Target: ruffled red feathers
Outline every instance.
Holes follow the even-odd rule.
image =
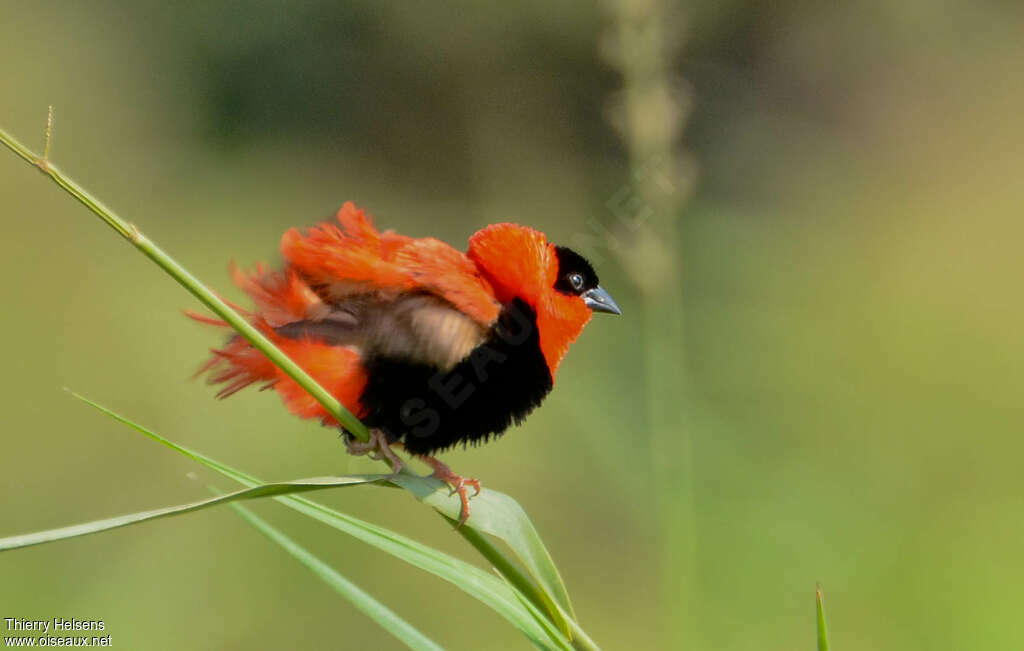
[[[247,316],[260,330],[354,414],[361,417],[365,410],[359,399],[368,381],[359,348],[281,336],[275,329],[289,323],[320,319],[336,305],[359,295],[397,296],[407,293],[424,293],[439,296],[485,329],[495,324],[503,305],[518,296],[536,311],[542,351],[553,376],[570,343],[578,336],[591,314],[581,299],[552,290],[559,269],[552,247],[541,232],[509,223],[487,227],[472,236],[467,255],[434,238],[415,239],[389,231],[378,232],[366,214],[349,201],[338,211],[338,224],[323,222],[304,234],[293,228],[282,236],[281,251],[286,264],[285,271],[274,271],[258,266],[250,274],[233,268],[233,281],[251,297],[256,308]],[[199,372],[210,371],[209,382],[223,385],[217,396],[226,397],[253,383],[276,390],[292,413],[337,425],[324,408],[247,342],[236,336],[214,354]],[[227,327],[225,323],[199,315],[190,315],[198,320]]]
[[[339,299],[356,294],[370,292],[395,293],[417,291],[438,295],[485,327],[497,318],[501,305],[496,301],[492,288],[465,254],[434,238],[415,239],[388,231],[380,233],[375,229],[366,214],[349,201],[340,210],[337,217],[341,227],[326,222],[312,228],[305,236],[296,229],[289,230],[282,238],[281,251],[285,261],[313,286],[329,299]]]

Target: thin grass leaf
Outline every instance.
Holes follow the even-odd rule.
[[[449,582],[490,607],[521,631],[531,642],[543,648],[557,648],[545,629],[537,625],[529,611],[522,607],[521,600],[527,598],[479,568],[392,531],[352,517],[307,499],[288,495],[273,498],[293,509],[375,547],[410,564]]]
[[[528,600],[517,590],[513,590],[513,594],[517,596],[525,609],[533,616],[538,625],[544,629],[552,639],[558,641],[562,646],[559,648],[572,650],[573,646],[569,640],[533,603]],[[503,580],[507,582],[507,579],[495,569],[495,573]]]
[[[379,482],[386,479],[387,475],[354,475],[338,477],[321,477],[258,485],[231,493],[184,504],[154,509],[33,533],[0,538],[0,552],[92,534],[142,522],[195,511],[234,501],[337,487]]]
[[[823,601],[823,591],[820,582],[816,587],[816,611],[817,633],[818,651],[829,651],[829,643]]]
[[[489,561],[519,592],[545,611],[561,632],[579,648],[594,649],[599,648],[577,622],[566,588],[552,559],[535,528],[523,509],[514,499],[500,492],[484,488],[472,501],[472,514],[468,521],[456,530]],[[403,471],[390,480],[413,493],[420,500],[432,506],[455,527],[461,513],[461,499],[451,495],[447,485],[434,477],[423,477]],[[508,545],[534,578],[536,583],[529,580],[507,556],[490,542],[485,533],[497,537]]]
[[[494,536],[502,540],[510,547],[551,599],[575,620],[574,613],[567,590],[550,554],[544,545],[536,529],[521,506],[512,498],[502,493],[484,488],[472,501],[471,517],[467,524],[477,530]],[[402,474],[394,478],[394,482],[413,493],[417,498],[433,507],[451,520],[457,522],[461,512],[461,501],[450,493],[446,485],[437,479],[409,474]]]
[[[507,554],[494,545],[488,537],[470,526],[465,525],[457,529],[458,533],[480,552],[503,577],[521,594],[547,613],[547,617],[556,625],[563,634],[570,638],[574,638],[574,629],[579,627],[571,619],[567,618],[547,592],[529,579]],[[453,526],[457,523],[448,518]]]
[[[481,569],[395,532],[348,515],[302,497],[291,495],[278,495],[273,498],[295,510],[350,535],[410,564],[447,581],[490,607],[519,630],[533,643],[543,648],[559,648],[557,640],[553,640],[519,601],[526,595],[516,595],[514,589]],[[178,452],[233,480],[250,487],[260,486],[263,482],[258,479],[174,442],[78,394],[71,392],[75,397],[157,442]],[[598,648],[594,645],[581,647],[577,643],[576,648]]]
[[[442,651],[442,647],[438,645],[386,606],[364,591],[345,577],[280,531],[238,503],[230,505],[246,521],[298,560],[353,605],[410,648],[419,651]]]
[[[529,570],[535,574],[553,574],[564,593],[564,587],[547,551],[525,513],[514,500],[496,491],[485,489],[473,501],[473,513],[469,521],[457,531],[465,538],[527,598],[545,611],[563,633],[579,648],[596,649],[596,644],[541,583],[539,587],[523,575],[511,560],[478,531],[487,527],[506,542],[529,567],[531,560],[538,566]],[[390,483],[398,484],[435,508],[454,524],[458,520],[461,504],[457,498],[448,496],[446,486],[437,479],[418,476],[404,469],[402,473],[390,479]],[[259,480],[169,440],[101,405],[81,395],[69,390],[73,396],[105,414],[145,435],[149,438],[244,484],[259,485]],[[489,500],[479,501],[487,494],[494,496],[491,500],[511,513],[518,511],[526,524],[519,529],[532,531],[540,550],[521,553],[516,549],[529,546],[528,537],[517,538],[509,533],[517,530],[493,524],[495,519],[488,515]],[[294,509],[315,508],[305,514],[319,519],[323,513],[314,509],[322,507],[313,502],[303,500],[303,508],[297,503],[288,503]],[[551,569],[541,569],[545,558]],[[506,509],[509,502],[515,505],[515,509]],[[321,520],[333,526],[338,523]]]

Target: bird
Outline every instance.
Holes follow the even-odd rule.
[[[275,391],[292,414],[340,429],[350,452],[386,459],[397,474],[404,464],[393,448],[400,448],[425,462],[461,499],[460,527],[470,516],[468,486],[480,494],[480,481],[458,475],[434,455],[459,444],[481,444],[504,433],[513,424],[519,425],[552,391],[557,370],[566,354],[594,313],[622,314],[620,308],[600,283],[592,265],[576,251],[551,243],[541,231],[512,223],[491,224],[471,235],[465,253],[434,237],[414,238],[391,231],[378,232],[367,212],[347,201],[335,217],[302,231],[293,227],[281,236],[282,268],[268,268],[260,263],[247,272],[231,264],[232,279],[254,302],[251,311],[234,306],[269,339],[366,425],[371,434],[369,442],[357,441],[324,407],[247,341],[235,333],[207,359],[198,372],[219,388],[217,396],[223,399],[254,383]],[[193,319],[227,328],[226,322],[191,312]]]

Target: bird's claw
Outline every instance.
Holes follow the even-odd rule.
[[[448,496],[458,495],[461,502],[460,516],[458,526],[461,527],[468,519],[470,515],[469,497],[467,486],[473,487],[474,491],[473,498],[481,493],[481,484],[479,480],[474,478],[466,478],[456,474],[444,463],[432,457],[422,456],[423,460],[434,469],[432,476],[448,484],[451,488]]]
[[[370,459],[388,462],[392,468],[392,477],[398,475],[403,467],[403,461],[395,454],[382,431],[374,429],[370,433],[370,439],[364,442],[346,438],[345,443],[349,453],[358,456],[367,455]]]
[[[479,480],[474,478],[466,478],[459,476],[452,477],[455,481],[448,481],[443,477],[439,476],[435,471],[434,476],[445,481],[452,487],[449,493],[449,497],[458,493],[465,492],[465,486],[471,486],[474,490],[473,497],[479,496],[481,489],[481,485]]]
[[[469,519],[470,513],[469,496],[465,486],[471,482],[476,482],[474,497],[479,494],[478,480],[465,480],[458,483],[459,484],[450,491],[449,496],[458,494],[461,502],[460,515],[457,527],[461,527]]]

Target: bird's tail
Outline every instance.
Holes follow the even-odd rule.
[[[235,282],[254,300],[255,310],[250,312],[232,305],[289,357],[356,415],[361,416],[362,408],[358,401],[367,381],[358,352],[352,348],[327,344],[307,339],[291,339],[277,333],[276,328],[291,322],[315,317],[324,307],[323,303],[294,272],[271,272],[259,266],[248,274],[233,266],[232,273]],[[216,396],[225,398],[252,384],[261,384],[263,389],[275,389],[290,411],[303,418],[317,418],[328,424],[337,424],[322,405],[241,336],[235,334],[220,348],[211,349],[211,357],[201,366],[196,375],[206,375],[208,383],[221,386]],[[192,312],[186,312],[193,320],[220,327],[229,327],[224,321]]]

